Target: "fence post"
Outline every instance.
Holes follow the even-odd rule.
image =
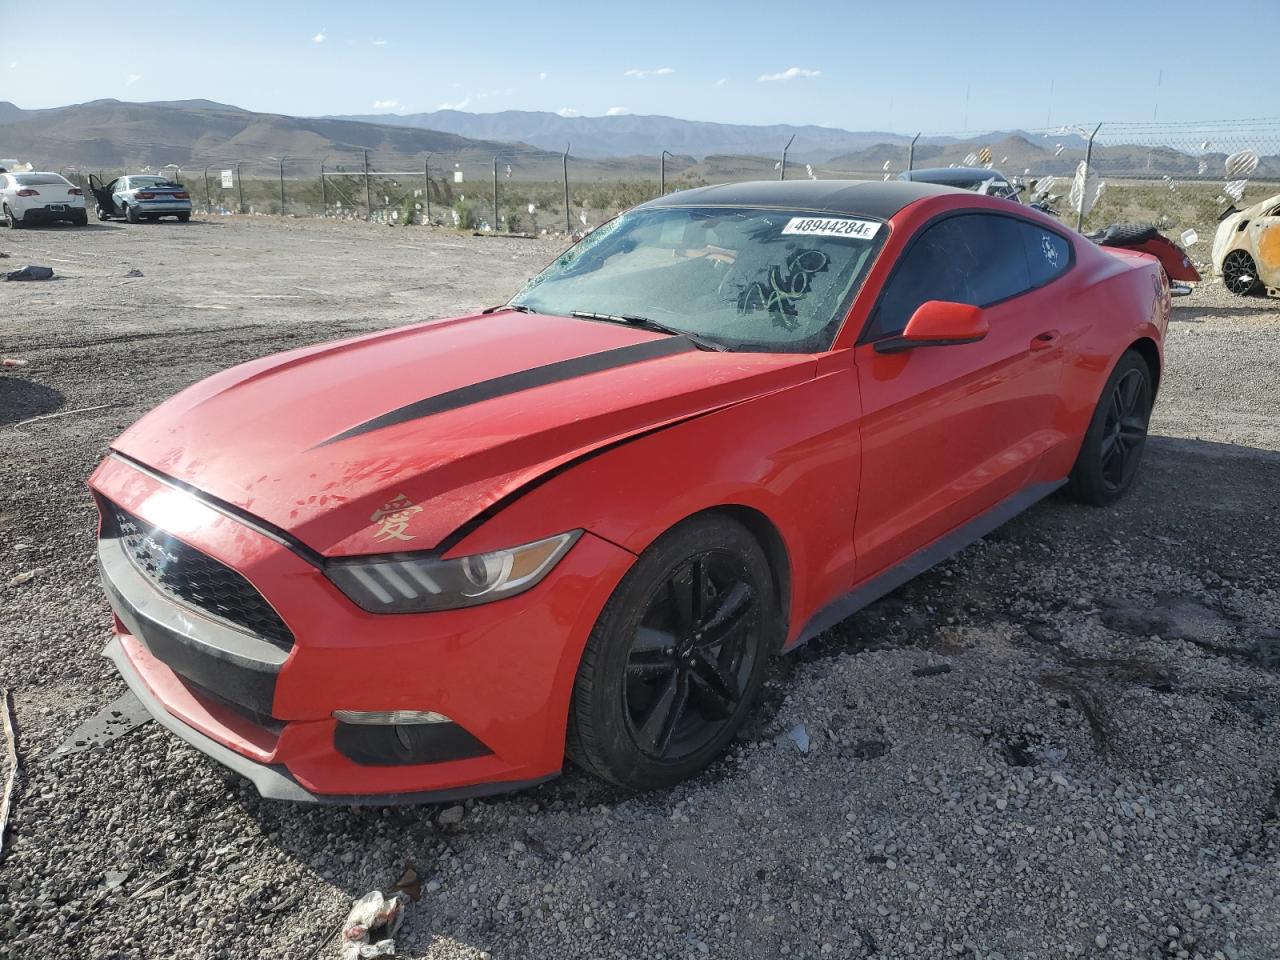
[[[498,178],[497,167],[498,157],[495,155],[493,159],[493,221],[491,230],[495,235],[498,230]]]
[[[321,216],[327,216],[327,190],[325,178],[325,164],[323,158],[320,161],[320,183],[321,205]]]
[[[429,159],[431,154],[428,154],[424,160],[424,185],[425,207],[425,224],[429,226],[431,223],[431,205],[430,190]]]
[[[241,162],[237,161],[236,166],[236,181],[238,190],[239,212],[242,216],[245,212],[245,208],[243,190],[243,180],[241,172]]]
[[[665,149],[663,149],[660,159],[660,196],[665,196],[666,191],[665,186],[666,181],[665,172],[665,161],[668,156],[675,156]]]
[[[286,203],[285,194],[284,167],[285,158],[279,159],[279,179],[281,215],[285,215]]]
[[[916,143],[920,137],[921,133],[919,131],[912,139],[909,146],[908,151],[907,165],[906,169],[910,172],[913,168],[914,152]]]
[[[784,147],[782,152],[782,156],[780,164],[780,173],[779,180],[785,180],[787,157],[788,152],[791,145],[795,138],[795,134],[793,134]]]
[[[563,171],[564,199],[566,223],[566,236],[571,235],[571,220],[568,173],[567,162],[571,143],[567,142],[566,149],[562,155]]]
[[[1103,123],[1098,123],[1088,138],[1084,163],[1084,171],[1081,185],[1080,204],[1077,214],[1077,232],[1082,232],[1085,202],[1085,190],[1087,186],[1089,170],[1091,162],[1091,156],[1094,140]]]
[[[363,167],[366,191],[366,208],[367,210],[366,221],[371,223],[372,217],[372,211],[371,190],[368,151],[364,149],[363,154]]]
[[[203,176],[206,195],[206,212],[211,215],[212,212],[211,195],[208,174],[209,165],[206,165],[203,172]]]

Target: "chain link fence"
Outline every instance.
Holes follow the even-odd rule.
[[[1017,182],[1026,200],[1035,195],[1067,223],[1087,230],[1118,221],[1150,221],[1178,235],[1190,230],[1208,243],[1219,216],[1233,205],[1243,207],[1280,192],[1280,118],[1192,123],[1108,123],[1032,128],[997,134],[932,130],[815,161],[789,157],[783,143],[775,156],[680,156],[665,150],[651,157],[598,158],[555,153],[517,145],[492,156],[469,154],[382,155],[359,151],[325,157],[206,158],[142,171],[166,174],[186,185],[197,208],[214,215],[236,213],[359,219],[392,224],[431,224],[464,230],[521,234],[574,234],[589,230],[627,208],[671,190],[716,183],[773,178],[891,179],[910,169],[965,166],[988,167]],[[105,181],[136,170],[101,170],[72,167],[62,171],[87,189],[89,172]]]

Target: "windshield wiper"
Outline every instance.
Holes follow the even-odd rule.
[[[528,306],[523,304],[514,304],[508,303],[487,307],[482,310],[481,314],[488,315],[500,310],[506,309],[527,314],[533,314],[539,312]]]
[[[571,317],[607,322],[624,324],[671,335],[686,337],[700,349],[715,352],[726,352],[728,348],[722,344],[702,338],[690,332],[671,327],[646,317],[632,314],[610,314],[588,311],[575,310],[570,313]]]

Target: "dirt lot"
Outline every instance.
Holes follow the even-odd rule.
[[[398,940],[402,955],[425,957],[1180,957],[1277,958],[1280,948],[1280,304],[1229,297],[1215,284],[1178,303],[1143,479],[1114,510],[1087,510],[1055,497],[778,664],[757,719],[730,756],[702,779],[662,795],[625,796],[572,771],[544,788],[455,810],[312,808],[271,803],[151,723],[98,750],[53,757],[68,732],[125,690],[99,652],[110,620],[93,568],[93,512],[83,481],[118,431],[158,401],[214,370],[285,348],[502,300],[556,252],[548,243],[337,223],[227,218],[204,222],[0,232],[5,269],[32,261],[55,267],[57,282],[0,285],[0,352],[31,361],[0,381],[0,684],[14,688],[23,769],[0,886],[0,957],[336,957],[333,933],[354,899],[415,864],[426,882]],[[780,733],[804,725],[808,753]]]

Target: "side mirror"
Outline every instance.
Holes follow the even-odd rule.
[[[982,340],[988,333],[989,325],[980,307],[955,302],[931,300],[919,306],[899,336],[875,342],[875,348],[878,353],[894,353],[918,347],[963,344]]]

